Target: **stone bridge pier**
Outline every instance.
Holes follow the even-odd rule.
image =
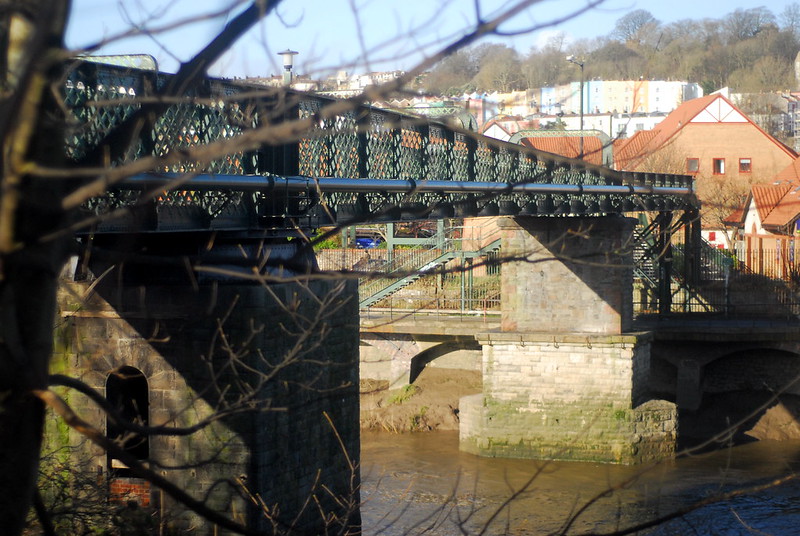
[[[647,389],[651,342],[650,333],[630,333],[632,318],[632,237],[635,220],[621,217],[519,218],[502,218],[502,252],[507,260],[502,272],[502,316],[500,332],[480,333],[476,337],[482,346],[483,393],[461,399],[460,443],[462,450],[488,456],[636,463],[671,456],[675,452],[677,412],[673,403],[648,399]]]
[[[252,528],[314,534],[359,523],[358,464],[360,448],[358,422],[358,308],[356,285],[327,282],[257,284],[233,278],[188,280],[185,270],[124,265],[109,271],[106,278],[62,281],[53,370],[68,373],[108,398],[113,407],[130,421],[166,429],[166,433],[130,434],[120,428],[90,399],[76,395],[69,400],[75,410],[130,455],[208,507]],[[203,534],[229,534],[157,489],[113,455],[52,424],[53,449],[76,444],[70,463],[106,486],[110,502],[134,499],[154,514],[160,529]],[[249,498],[258,496],[264,508]]]

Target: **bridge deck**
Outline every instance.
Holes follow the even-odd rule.
[[[800,342],[800,324],[797,320],[785,319],[699,318],[682,318],[642,319],[634,322],[633,330],[622,335],[641,335],[649,332],[655,340],[672,341],[723,342],[751,341],[774,342]],[[475,316],[416,314],[410,312],[402,315],[373,313],[361,317],[361,331],[376,333],[399,333],[424,336],[470,336],[480,333],[500,332],[500,320],[498,315]],[[595,335],[578,333],[564,334],[564,337],[591,337]],[[551,333],[541,333],[552,340],[558,339],[559,335]],[[609,335],[596,335],[601,338]]]

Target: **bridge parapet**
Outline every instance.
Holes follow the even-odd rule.
[[[232,81],[206,79],[177,96],[165,92],[175,80],[169,74],[80,61],[70,68],[63,99],[76,127],[67,133],[67,153],[80,166],[112,164],[116,168],[138,160],[136,176],[122,181],[123,173],[109,172],[108,185],[113,189],[84,205],[92,214],[105,214],[117,207],[135,208],[140,217],[95,229],[100,232],[183,230],[280,230],[361,221],[392,221],[476,215],[539,215],[602,214],[649,210],[689,210],[697,207],[691,176],[624,173],[477,135],[467,130],[396,112],[362,105],[360,100],[336,101],[319,96],[255,86]]]

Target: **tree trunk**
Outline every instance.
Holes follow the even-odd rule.
[[[0,353],[0,525],[4,534],[19,534],[22,530],[36,491],[44,412],[43,405],[33,394],[33,389],[47,389],[48,366],[52,350],[56,287],[69,242],[67,235],[52,239],[44,238],[54,231],[64,229],[66,219],[60,201],[65,189],[63,181],[54,183],[29,175],[30,163],[59,168],[64,162],[63,120],[51,84],[59,80],[63,34],[70,3],[66,0],[0,0],[0,135],[3,150],[0,154]]]

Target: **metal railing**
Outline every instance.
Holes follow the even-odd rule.
[[[85,210],[100,215],[117,208],[136,206],[143,190],[168,187],[172,175],[192,174],[180,192],[168,192],[152,200],[157,208],[127,224],[121,220],[109,227],[98,226],[96,232],[158,231],[166,214],[171,226],[208,228],[210,221],[221,220],[217,228],[271,228],[315,227],[336,222],[425,219],[438,212],[455,212],[457,216],[499,214],[601,214],[648,210],[684,210],[696,208],[692,176],[620,172],[482,136],[425,119],[365,106],[338,106],[340,113],[329,113],[330,98],[206,78],[183,94],[161,99],[163,88],[170,86],[171,74],[78,61],[70,67],[62,93],[71,128],[66,134],[67,155],[79,166],[106,158],[114,167],[147,156],[161,157],[191,150],[206,144],[229,140],[253,130],[288,121],[310,119],[312,128],[297,142],[274,145],[262,144],[257,150],[236,150],[209,163],[187,161],[152,170],[160,175],[141,175],[116,186],[111,192],[87,202]],[[138,138],[116,134],[131,117],[148,117]]]
[[[396,247],[391,253],[384,248],[362,249],[337,248],[317,250],[318,267],[322,270],[344,270],[360,273],[359,290],[361,307],[415,307],[428,310],[437,309],[462,313],[470,311],[499,310],[499,278],[500,262],[496,259],[500,244],[500,231],[493,218],[471,220],[471,225],[443,227],[443,231],[425,239],[418,239],[415,245],[408,247]]]
[[[493,308],[497,300],[491,299],[475,288],[472,267],[473,260],[477,257],[488,257],[500,247],[499,231],[493,220],[484,220],[478,225],[450,227],[424,241],[418,246],[404,250],[395,250],[392,259],[362,279],[359,286],[360,302],[362,307],[380,305],[393,294],[419,280],[437,273],[442,275],[438,270],[447,266],[452,274],[458,274],[462,283],[457,300],[450,296],[445,298],[437,294],[434,300],[423,299],[419,305],[423,308],[449,308],[454,307],[460,311],[470,310],[476,301],[481,301],[484,308],[491,301]],[[445,290],[439,284],[435,290]],[[446,306],[441,303],[443,299],[448,302]],[[499,300],[499,285],[496,293]],[[408,293],[401,298],[408,299]]]
[[[681,244],[672,249],[671,315],[693,314],[746,318],[797,318],[800,312],[800,257],[777,251],[733,251],[714,248],[702,241],[695,253],[698,259],[698,280],[689,285],[688,262]],[[637,277],[634,284],[634,315],[655,314],[658,310],[658,299],[651,285],[642,277]]]

